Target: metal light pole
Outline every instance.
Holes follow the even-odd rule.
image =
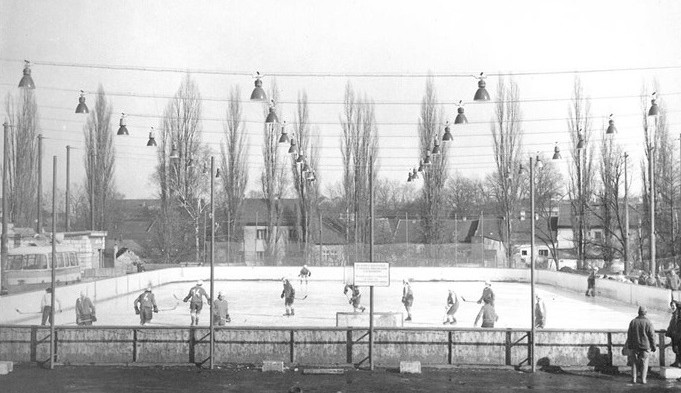
[[[94,177],[95,173],[95,154],[93,150],[90,154],[90,215],[91,221],[90,225],[91,231],[95,231],[95,194],[94,190],[95,186]]]
[[[57,261],[56,256],[56,204],[57,182],[57,156],[53,156],[53,178],[52,201],[52,237],[51,241],[52,245],[51,266],[51,299],[50,322],[50,369],[54,368],[56,354],[55,341],[55,301],[56,295],[55,291],[56,269],[55,271]]]
[[[530,266],[531,302],[531,323],[530,346],[529,361],[531,365],[531,370],[534,374],[536,367],[534,359],[535,351],[535,336],[536,332],[535,319],[535,305],[534,307],[535,297],[535,191],[534,168],[533,158],[530,156],[530,189],[531,211],[531,239]],[[538,157],[536,162],[539,162]]]
[[[6,120],[3,125],[3,157],[2,180],[2,232],[0,240],[0,290],[4,287],[4,283],[7,281],[5,271],[8,258],[8,232],[7,234],[8,221],[7,184],[7,172],[9,165],[9,125]]]
[[[37,174],[38,179],[37,202],[37,214],[36,229],[36,233],[42,233],[42,142],[44,137],[40,133],[37,138],[38,138],[38,165]]]
[[[70,231],[70,156],[71,146],[67,144],[66,149],[66,176],[65,199],[65,231],[68,232]]]
[[[625,178],[624,201],[625,217],[624,240],[624,269],[626,275],[629,271],[630,267],[629,254],[629,217],[628,194],[628,155],[625,151],[624,156],[624,174]]]
[[[369,251],[369,262],[374,262],[374,251],[373,247],[374,243],[374,200],[373,177],[373,158],[370,154],[369,159],[369,179],[370,201],[370,229],[369,236],[370,234]],[[374,360],[373,356],[374,338],[374,290],[373,286],[370,286],[369,335],[369,352],[370,370],[374,371]]]
[[[214,192],[215,170],[214,156],[211,156],[210,188],[210,206],[211,228],[210,262],[210,319],[209,317],[210,325],[210,341],[209,368],[212,370],[214,366],[214,323],[213,314],[214,292],[214,253],[215,231],[214,202]]]

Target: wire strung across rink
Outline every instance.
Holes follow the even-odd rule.
[[[343,293],[345,284],[342,280],[334,281],[315,280],[313,275],[302,288],[295,271],[290,281],[296,291],[295,316],[284,317],[284,303],[280,296],[282,291],[282,280],[238,281],[215,281],[215,293],[222,291],[229,304],[230,322],[226,326],[289,326],[336,327],[336,312],[354,312],[347,293]],[[637,307],[601,297],[585,297],[583,292],[571,292],[548,286],[537,285],[547,309],[546,328],[577,329],[625,329]],[[444,281],[410,281],[413,294],[412,321],[404,322],[405,327],[443,327],[443,316],[449,288],[458,294],[460,303],[455,315],[456,325],[446,325],[454,328],[471,327],[482,305],[477,303],[485,286],[484,281],[470,282]],[[499,328],[530,328],[530,284],[510,282],[492,282],[495,298],[495,308],[499,318],[495,326]],[[154,314],[150,326],[189,326],[190,310],[186,303],[177,305],[195,281],[166,284],[152,288],[160,312]],[[126,295],[102,301],[93,298],[97,311],[98,320],[94,325],[139,325],[140,321],[133,308],[133,302],[141,290]],[[374,292],[374,312],[401,313],[407,318],[402,298],[403,292],[402,277],[394,277],[389,287],[375,287]],[[22,318],[20,325],[39,325],[42,317],[38,312],[40,304],[31,304],[17,309]],[[649,317],[657,328],[667,327],[670,315],[668,311],[649,310]],[[54,315],[56,324],[64,325],[75,321],[75,312],[71,309]],[[209,306],[204,303],[199,326],[209,326]],[[369,307],[369,287],[360,287],[362,306]],[[76,299],[62,299],[63,307],[73,307]],[[204,279],[205,290],[209,291],[210,283]]]

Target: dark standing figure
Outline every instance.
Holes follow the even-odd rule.
[[[669,304],[672,308],[673,312],[667,329],[665,335],[671,339],[671,343],[673,351],[676,355],[675,361],[670,365],[673,367],[681,367],[681,302],[673,301]]]
[[[75,309],[76,317],[76,321],[77,325],[90,325],[97,320],[96,315],[95,308],[92,302],[89,297],[87,297],[84,291],[81,291],[80,296],[76,301]]]
[[[306,285],[308,284],[308,280],[311,275],[311,271],[308,269],[307,265],[303,265],[303,266],[300,271],[298,276],[300,279],[300,284],[302,285],[304,279]]]
[[[405,321],[412,321],[411,309],[413,302],[414,298],[413,296],[413,292],[408,281],[404,279],[403,283],[403,287],[402,302],[406,310],[408,315]]]
[[[365,312],[365,307],[361,305],[361,294],[358,287],[353,284],[346,284],[344,288],[344,294],[347,294],[350,290],[351,296],[348,303],[353,305],[354,312],[359,312],[357,311]]]
[[[670,270],[668,274],[667,280],[667,284],[670,290],[674,291],[678,291],[681,284],[679,277],[675,272],[674,270]]]
[[[631,321],[629,325],[625,347],[629,350],[629,357],[632,367],[632,382],[636,384],[638,374],[636,369],[640,369],[641,377],[641,383],[646,384],[647,380],[648,365],[650,352],[656,352],[656,347],[654,337],[654,329],[652,323],[646,317],[647,311],[644,306],[640,306],[638,312],[638,316]]]
[[[213,305],[214,306],[213,313],[214,322],[219,326],[223,326],[227,323],[232,321],[229,314],[228,303],[224,296],[222,291],[220,291]]]
[[[41,325],[46,325],[49,319],[50,324],[52,323],[51,312],[51,295],[52,291],[51,287],[46,288],[46,292],[43,296],[41,301],[41,305],[42,317]],[[62,308],[60,300],[57,298],[55,298],[55,302],[58,306],[58,312],[62,312]]]
[[[455,315],[459,307],[459,300],[457,295],[454,291],[450,289],[448,294],[446,306],[446,318],[443,324],[456,324],[457,322]]]
[[[547,316],[545,303],[541,298],[539,294],[536,294],[535,309],[535,328],[544,328],[546,324]]]
[[[588,296],[595,297],[595,281],[596,283],[595,271],[592,271],[590,275],[588,276],[587,281],[587,290],[584,296]]]
[[[294,302],[295,298],[295,290],[288,280],[285,278],[282,279],[283,285],[283,290],[280,297],[284,299],[285,309],[285,316],[295,316],[295,311],[293,307]]]
[[[485,283],[485,287],[483,290],[481,297],[476,303],[480,304],[484,302],[488,303],[494,306],[495,302],[495,295],[491,287],[491,285],[492,285],[490,281],[486,281]]]
[[[158,309],[155,301],[155,297],[152,291],[152,287],[150,284],[145,291],[137,297],[134,302],[134,306],[136,314],[140,315],[140,324],[145,325],[146,323],[151,321],[153,316],[152,311],[155,313],[158,313]]]
[[[202,309],[204,296],[209,303],[211,301],[202,286],[204,281],[198,280],[195,286],[191,288],[187,296],[182,301],[186,302],[190,300],[190,306],[191,326],[198,325],[199,321],[199,315]]]
[[[481,308],[476,318],[474,324],[474,328],[482,316],[482,321],[481,328],[493,328],[495,323],[498,319],[498,316],[495,311],[494,305],[487,300],[484,300],[485,304]]]

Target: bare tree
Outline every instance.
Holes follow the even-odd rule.
[[[513,231],[513,219],[518,216],[520,204],[522,178],[516,175],[520,172],[521,159],[519,155],[522,150],[522,115],[519,102],[519,89],[516,83],[511,79],[500,78],[497,87],[498,100],[495,107],[495,114],[491,124],[491,128],[493,139],[493,149],[496,166],[496,172],[488,177],[489,185],[498,204],[499,213],[504,218],[499,224],[499,230],[505,250],[506,259],[510,268],[514,247],[511,235]]]
[[[448,178],[446,189],[446,204],[452,208],[450,218],[476,217],[491,204],[490,196],[491,194],[482,180],[466,177],[459,173],[456,173]]]
[[[298,197],[297,216],[298,221],[297,230],[299,234],[298,238],[308,247],[308,234],[309,224],[312,217],[313,209],[318,206],[317,201],[319,194],[319,189],[316,177],[318,173],[319,155],[319,137],[313,138],[310,132],[309,117],[308,94],[304,91],[298,94],[297,106],[294,123],[294,132],[292,136],[296,140],[298,152],[292,155],[290,163],[294,189]],[[299,155],[303,158],[303,162],[297,163]]]
[[[611,266],[615,258],[623,256],[624,234],[624,222],[622,214],[620,199],[624,172],[624,161],[622,149],[615,143],[613,138],[604,133],[601,140],[600,157],[600,181],[602,189],[597,195],[598,204],[590,204],[588,208],[591,215],[595,217],[603,229],[603,235],[601,239],[587,239],[587,243],[596,246],[601,252],[607,267]]]
[[[595,167],[594,160],[594,146],[590,143],[592,139],[592,129],[590,117],[590,99],[584,95],[580,79],[575,77],[572,100],[568,109],[567,125],[569,130],[571,142],[575,149],[570,149],[573,165],[569,167],[570,183],[568,188],[571,204],[573,233],[577,234],[576,239],[572,239],[578,255],[577,268],[583,270],[587,247],[587,241],[586,234],[589,229],[588,205],[594,194]]]
[[[245,125],[242,119],[242,109],[240,101],[240,91],[237,86],[230,91],[230,95],[224,128],[225,143],[221,145],[221,165],[225,174],[222,181],[224,202],[224,208],[227,214],[227,222],[228,242],[240,238],[236,231],[236,220],[245,196],[246,188],[248,181],[248,149]]]
[[[37,212],[36,200],[37,196],[37,137],[39,130],[39,115],[34,91],[29,89],[20,89],[19,95],[16,99],[8,93],[6,97],[6,111],[11,127],[9,140],[8,197],[9,219],[18,227],[32,226]]]
[[[648,94],[642,94],[641,106],[643,131],[646,159],[641,161],[641,173],[643,181],[643,223],[646,229],[648,242],[650,245],[650,212],[651,194],[655,196],[655,243],[657,248],[656,255],[660,257],[668,257],[674,259],[676,255],[676,249],[675,244],[678,240],[678,232],[675,228],[676,222],[674,205],[678,197],[676,191],[679,185],[676,173],[677,169],[674,159],[675,145],[669,131],[667,110],[663,99],[660,93],[660,87],[656,80],[654,86],[659,113],[657,117],[648,116],[650,103]],[[649,165],[653,166],[654,180],[654,188],[651,192]],[[650,259],[650,253],[646,256]]]
[[[263,130],[263,142],[262,151],[264,162],[264,167],[261,176],[261,182],[263,194],[268,211],[267,230],[265,234],[266,251],[265,249],[266,261],[269,264],[278,264],[278,242],[281,237],[280,228],[280,223],[283,207],[279,200],[284,197],[286,188],[286,175],[284,157],[281,151],[278,147],[279,136],[274,123],[265,123]],[[272,98],[272,106],[278,102],[279,94],[276,79],[272,79],[270,95],[268,96]],[[268,117],[269,108],[266,104],[263,108],[264,117]]]
[[[555,231],[558,217],[556,213],[563,195],[561,195],[562,185],[563,180],[561,174],[554,165],[544,164],[541,169],[535,171],[535,212],[537,216],[529,218],[542,221],[542,225],[536,225],[536,236],[550,251],[555,264],[556,270],[560,269],[558,261],[559,257],[558,252],[558,243],[557,234]]]
[[[341,116],[340,122],[342,129],[341,143],[340,147],[343,161],[343,179],[344,197],[346,205],[346,231],[348,235],[347,239],[362,245],[368,243],[368,229],[369,207],[368,201],[370,196],[369,176],[372,172],[375,181],[376,175],[375,171],[377,147],[375,112],[374,105],[367,97],[358,98],[349,82],[346,86],[344,102],[344,112]],[[353,227],[350,226],[350,220],[354,223]]]
[[[196,84],[187,74],[176,93],[165,108],[162,120],[160,146],[157,155],[159,165],[156,178],[161,189],[161,215],[157,227],[159,248],[164,250],[164,258],[168,262],[185,250],[193,248],[195,261],[200,259],[200,219],[207,204],[200,200],[205,199],[210,179],[205,169],[210,153],[209,148],[201,142],[201,96]],[[190,231],[194,233],[193,239],[189,239],[184,234]],[[169,158],[173,150],[178,157]]]
[[[412,211],[416,210],[416,205],[419,196],[420,190],[417,190],[414,185],[398,180],[392,180],[385,178],[378,178],[374,186],[375,210],[377,216],[384,217],[404,217],[406,211]]]
[[[114,181],[115,161],[115,146],[113,142],[113,131],[111,125],[111,118],[113,110],[112,104],[107,98],[101,83],[98,88],[94,108],[90,112],[86,123],[83,128],[85,143],[85,153],[83,157],[86,169],[86,177],[85,182],[89,197],[95,199],[88,202],[94,207],[95,219],[95,229],[106,230],[111,219],[110,213],[116,188]]]
[[[431,162],[422,173],[423,177],[423,183],[421,199],[422,223],[426,242],[430,244],[440,244],[444,238],[443,227],[441,218],[445,202],[445,185],[448,174],[448,150],[443,145],[439,154],[432,155],[429,161]],[[417,129],[419,140],[420,151],[424,153],[424,163],[434,146],[441,144],[441,138],[439,130],[443,122],[442,108],[438,103],[433,78],[429,77],[426,82],[425,92],[421,102],[420,114]],[[432,252],[430,247],[427,252]]]

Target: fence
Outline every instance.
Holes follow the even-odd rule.
[[[57,326],[55,330],[56,354],[59,362],[65,364],[119,364],[142,363],[164,364],[203,363],[209,356],[208,329],[196,327],[104,326],[91,327]],[[394,366],[401,360],[418,360],[427,365],[452,365],[522,366],[527,364],[529,345],[529,331],[522,329],[442,328],[375,328],[374,362],[379,365]],[[265,327],[216,327],[215,332],[215,347],[214,358],[216,363],[258,364],[265,360],[277,360],[292,364],[346,364],[361,365],[368,357],[368,333],[366,328]],[[590,366],[600,370],[626,365],[626,357],[620,353],[626,337],[626,331],[586,330],[559,330],[549,329],[537,331],[535,357],[540,365],[565,366]],[[0,352],[5,360],[20,362],[42,362],[49,358],[49,328],[38,326],[18,326],[0,325]],[[657,331],[660,350],[651,354],[651,364],[665,365],[673,354],[669,345],[665,343],[664,331]]]

